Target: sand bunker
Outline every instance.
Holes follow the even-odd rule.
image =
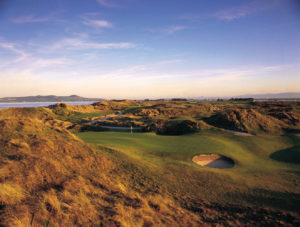
[[[237,136],[245,136],[248,137],[246,136],[250,137],[255,136],[253,134],[242,132],[231,130],[226,130],[225,128],[225,131],[230,132]]]
[[[234,165],[234,161],[231,159],[227,157],[216,154],[204,154],[206,155],[202,155],[194,156],[192,160],[192,161],[199,165],[207,167],[223,169],[226,168],[232,168]]]

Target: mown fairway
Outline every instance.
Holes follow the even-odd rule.
[[[295,163],[283,162],[272,159],[272,154],[295,146],[299,141],[296,135],[282,136],[264,136],[244,137],[236,136],[228,132],[213,130],[207,130],[199,133],[180,136],[160,136],[153,133],[136,133],[132,134],[121,132],[88,132],[80,133],[76,135],[86,142],[102,148],[109,148],[107,154],[111,157],[115,157],[116,162],[120,162],[120,172],[132,166],[122,165],[122,160],[129,161],[142,170],[144,176],[134,176],[137,181],[145,183],[142,178],[149,178],[152,184],[156,184],[161,192],[180,197],[185,203],[189,198],[225,204],[231,203],[236,204],[258,205],[295,211],[299,211],[300,203],[300,165]],[[232,158],[235,162],[234,168],[223,170],[198,166],[191,161],[193,156],[202,153],[218,153]]]

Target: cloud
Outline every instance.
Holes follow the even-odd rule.
[[[98,49],[124,49],[135,48],[136,46],[135,44],[127,42],[109,43],[101,43],[84,40],[80,39],[70,38],[65,38],[47,47],[46,48],[47,51],[52,51],[61,49],[74,50],[79,50]]]
[[[57,13],[50,14],[52,15],[42,17],[38,17],[32,14],[28,15],[26,15],[18,17],[12,19],[12,22],[18,24],[32,23],[36,23],[51,22],[56,21],[58,22],[63,20],[57,18]]]
[[[90,26],[96,28],[112,28],[113,26],[114,25],[110,22],[106,20],[96,18],[102,15],[97,12],[89,12],[91,13],[86,13],[81,16],[82,20],[83,20],[82,23],[88,26]]]
[[[99,28],[111,28],[113,27],[112,23],[109,22],[105,20],[100,20],[92,19],[84,18],[83,24],[85,24],[85,25],[94,27]]]
[[[6,61],[2,61],[0,65],[0,68],[5,68],[15,66],[17,65],[18,68],[24,68],[32,70],[60,65],[65,65],[70,64],[71,60],[64,58],[47,58],[36,56],[35,57],[33,53],[28,53],[25,51],[19,48],[20,44],[2,41],[0,41],[0,47],[1,49],[5,49],[11,52],[16,54],[17,56],[11,59],[6,59]]]
[[[8,42],[2,41],[0,41],[0,48],[8,50],[13,52],[22,56],[26,56],[26,53],[25,52],[21,50],[16,47],[16,44]]]
[[[254,93],[263,87],[265,92],[284,86],[286,90],[293,90],[296,86],[291,81],[281,77],[277,80],[273,80],[273,75],[279,75],[286,66],[258,66],[238,68],[228,68],[192,70],[182,70],[171,72],[170,68],[175,67],[172,65],[168,68],[159,67],[159,62],[151,64],[137,65],[125,68],[120,68],[107,73],[100,73],[93,75],[89,80],[82,78],[78,86],[79,90],[83,84],[89,84],[89,96],[97,96],[97,84],[102,83],[101,95],[110,98],[141,98],[146,97],[150,98],[187,97],[212,96],[230,96],[242,94],[249,92]],[[272,70],[272,75],[263,79]],[[88,83],[92,79],[94,83]]]
[[[27,15],[23,16],[12,19],[13,22],[18,24],[25,23],[34,23],[45,22],[49,20],[49,18],[47,17],[43,17],[39,18],[32,15]]]
[[[165,27],[167,28],[152,29],[148,29],[149,32],[156,33],[161,33],[171,35],[177,32],[188,28],[185,26],[173,25],[175,26]]]
[[[240,18],[245,17],[253,13],[253,10],[252,10],[245,8],[236,8],[234,9],[226,10],[222,10],[215,13],[213,16],[221,20],[231,21]]]
[[[113,4],[111,0],[97,0],[98,3],[103,6],[111,8],[115,8],[119,6],[118,5],[114,3]]]
[[[45,58],[31,55],[17,64],[12,64],[7,68],[0,68],[0,90],[2,96],[18,96],[34,94],[45,94],[50,93],[63,94],[76,93],[80,95],[94,97],[119,98],[142,98],[146,96],[151,98],[172,97],[224,96],[239,95],[245,93],[258,93],[262,88],[264,92],[270,92],[283,87],[288,90],[297,89],[298,72],[293,65],[274,65],[228,68],[192,68],[186,67],[186,64],[180,64],[184,60],[176,59],[167,59],[152,63],[132,65],[125,67],[108,66],[108,68],[100,60],[96,63],[88,61],[86,63],[83,59]],[[5,45],[1,41],[1,47],[4,47],[13,52],[19,49],[17,44],[9,43]],[[282,76],[288,69],[293,69],[288,78]],[[101,91],[99,91],[99,84],[101,84]]]
[[[162,61],[155,63],[158,65],[164,65],[175,64],[184,62],[185,61],[180,59],[176,59],[174,60],[170,60]]]
[[[18,45],[14,43],[2,41],[0,39],[0,49],[4,49],[9,51],[17,55],[17,57],[13,59],[7,59],[6,61],[2,61],[0,65],[0,67],[3,67],[20,62],[26,59],[29,55],[24,51],[17,47]]]
[[[172,26],[166,29],[165,30],[166,33],[169,34],[174,34],[176,32],[186,29],[186,27],[184,26]]]
[[[160,61],[149,64],[145,64],[133,65],[126,67],[121,67],[107,72],[102,75],[104,79],[123,79],[142,80],[146,80],[165,79],[169,78],[170,70],[166,69],[170,66],[179,65],[177,64],[181,63],[185,61],[178,59],[174,59],[176,60],[170,60]]]
[[[174,66],[185,61],[177,59],[178,60],[170,60],[162,61],[151,64],[134,65],[132,66],[116,69],[103,76],[108,79],[125,79],[140,80],[157,81],[158,79],[162,79],[170,81],[173,83],[175,81],[188,81],[215,82],[215,83],[226,82],[238,80],[245,80],[250,78],[254,79],[256,75],[265,75],[271,73],[279,72],[287,68],[292,67],[291,65],[258,66],[250,67],[235,68],[205,69],[199,69],[189,70],[177,68],[173,70]]]
[[[253,14],[270,9],[276,6],[277,6],[280,1],[278,0],[267,0],[269,1],[263,0],[254,0],[252,2],[235,7],[228,9],[220,10],[211,15],[213,17],[218,19],[227,21],[231,21],[245,17],[249,16]]]
[[[34,58],[30,59],[30,65],[32,65],[31,69],[34,68],[38,68],[36,69],[42,68],[61,65],[66,65],[71,63],[71,61],[69,59],[65,58],[42,58],[38,57],[40,58]]]

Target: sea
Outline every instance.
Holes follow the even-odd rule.
[[[20,103],[0,103],[0,109],[12,107],[46,107],[50,105],[56,104],[58,102],[24,102]],[[63,102],[72,105],[88,105],[93,103],[96,101],[91,101],[93,102]]]

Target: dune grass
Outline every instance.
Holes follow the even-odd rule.
[[[4,205],[13,204],[19,203],[25,197],[24,192],[24,191],[19,185],[7,183],[1,183],[0,186],[0,200]]]
[[[112,112],[105,111],[104,112],[100,112],[86,113],[81,113],[69,116],[60,116],[57,118],[61,120],[72,121],[76,121],[81,120],[85,118],[99,117],[102,116],[106,115],[111,113]]]

